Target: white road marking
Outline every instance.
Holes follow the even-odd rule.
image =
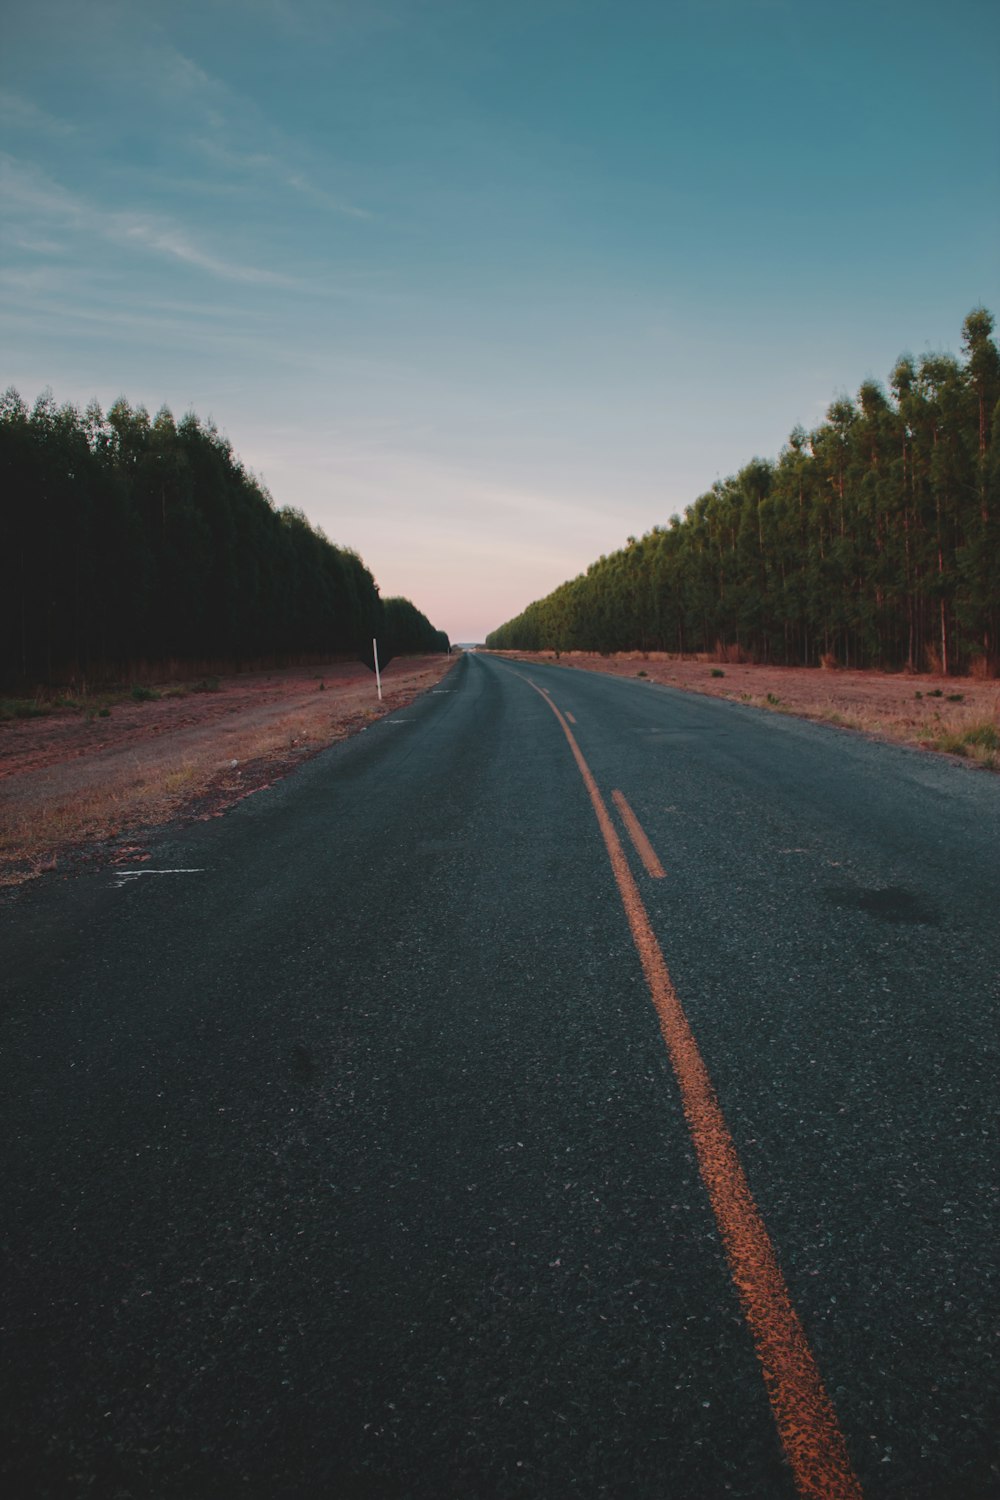
[[[115,888],[123,888],[127,881],[134,880],[142,876],[151,876],[204,873],[204,868],[196,869],[175,869],[157,870],[137,869],[121,870],[114,872]]]

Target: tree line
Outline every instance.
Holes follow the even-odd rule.
[[[146,409],[118,399],[105,414],[95,401],[82,412],[43,393],[31,410],[11,388],[0,399],[0,681],[9,686],[129,674],[130,669],[209,662],[243,664],[363,653],[378,636],[380,655],[448,650],[448,639],[407,599],[382,600],[373,575],[353,550],[332,544],[296,507],[277,507],[262,483],[246,469],[214,425],[189,414],[179,424],[165,407],[151,419]]]
[[[889,392],[874,379],[863,382],[855,399],[837,398],[815,431],[794,430],[776,462],[754,458],[734,476],[717,482],[683,513],[598,561],[489,635],[486,644],[497,649],[661,650],[785,664],[837,663],[846,667],[998,673],[1000,654],[1000,364],[990,312],[977,307],[964,319],[961,361],[948,354],[902,355],[889,377]]]

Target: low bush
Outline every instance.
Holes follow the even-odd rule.
[[[934,743],[934,748],[949,753],[976,760],[991,769],[1000,769],[1000,732],[992,721],[984,721],[962,729],[940,732]]]
[[[7,721],[15,719],[30,719],[44,716],[51,712],[51,707],[36,700],[16,699],[1,699],[0,704],[0,721]]]

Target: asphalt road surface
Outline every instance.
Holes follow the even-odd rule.
[[[2,1395],[0,1481],[9,1497],[327,1497],[331,1500],[795,1499],[978,1500],[998,1496],[997,1002],[1000,967],[1000,779],[937,758],[725,702],[568,670],[469,657],[425,697],[213,821],[163,833],[145,867],[40,879],[2,902]]]

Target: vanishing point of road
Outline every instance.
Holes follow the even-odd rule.
[[[998,1418],[997,1011],[1000,946],[1000,781],[985,772],[741,705],[559,668],[465,656],[435,690],[216,820],[161,832],[145,866],[39,879],[0,905],[3,1237],[1,1480],[6,1496],[290,1500],[730,1500],[992,1500],[1000,1494]]]

